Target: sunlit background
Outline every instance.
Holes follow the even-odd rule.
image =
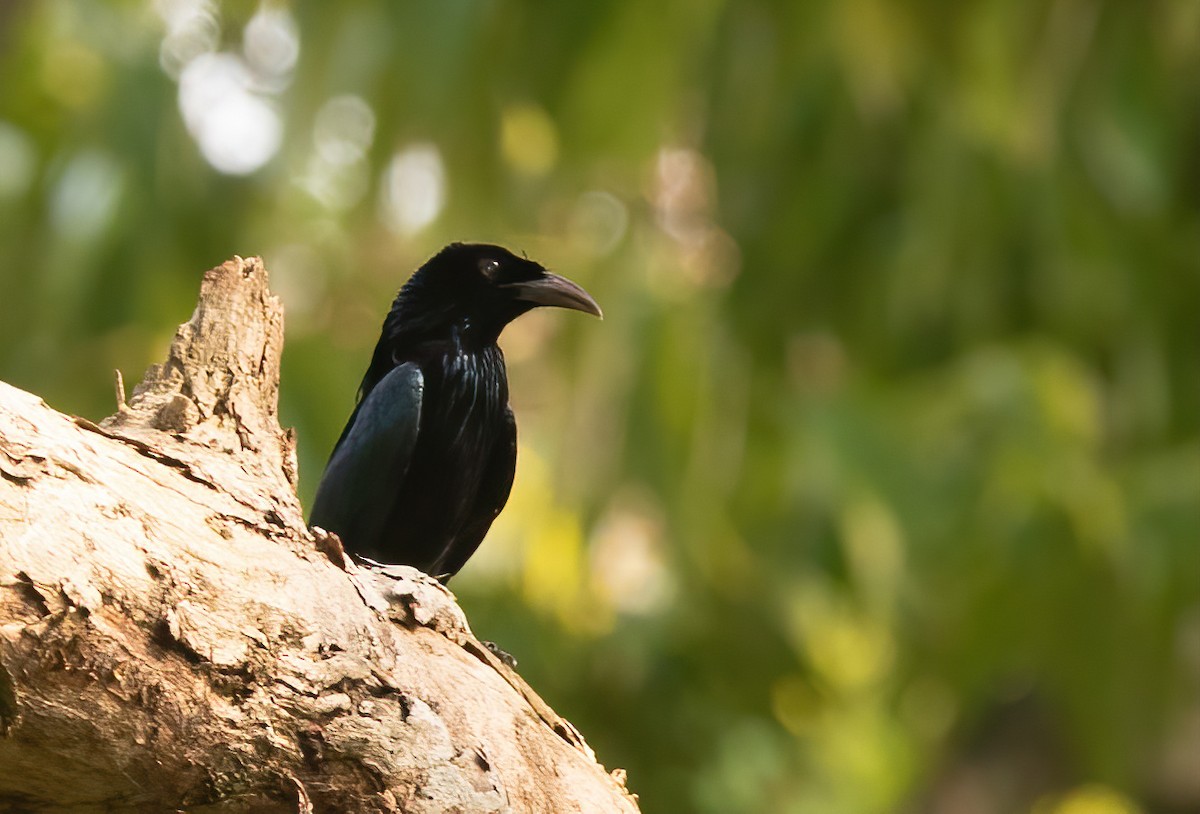
[[[281,412],[298,430],[305,501],[341,428],[391,296],[415,266],[451,239],[499,241],[586,285],[605,308],[603,323],[565,312],[534,312],[503,337],[522,442],[514,497],[480,553],[453,584],[478,633],[514,653],[531,684],[584,732],[607,767],[625,767],[646,812],[750,813],[1122,814],[1200,811],[1200,1],[924,0],[495,2],[443,0],[254,5],[203,0],[9,0],[0,4],[0,378],[93,420],[113,411],[112,369],[135,381],[191,312],[202,271],[237,253],[263,255],[288,312]]]

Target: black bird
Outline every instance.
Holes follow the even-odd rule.
[[[444,582],[463,568],[508,500],[516,465],[516,425],[509,405],[506,367],[497,339],[507,323],[537,306],[557,306],[603,316],[594,299],[580,286],[496,245],[454,243],[443,249],[414,273],[395,298],[359,390],[358,401],[332,453],[316,493],[310,524],[337,533],[350,553],[381,562],[414,566]]]

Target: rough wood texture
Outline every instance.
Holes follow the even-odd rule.
[[[99,425],[55,412],[35,397],[0,383],[0,809],[83,812],[104,810],[501,812],[637,812],[619,771],[608,776],[574,729],[545,705],[521,679],[475,640],[449,591],[410,568],[371,573],[347,563],[335,537],[313,538],[295,495],[294,443],[275,418],[283,317],[259,259],[236,259],[206,273],[196,313],[177,333],[166,362],[151,368],[129,402]]]

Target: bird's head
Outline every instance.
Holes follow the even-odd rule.
[[[602,317],[601,309],[584,289],[566,278],[551,273],[534,261],[519,257],[497,245],[454,243],[444,248],[417,270],[399,292],[384,326],[384,336],[393,339],[447,338],[456,334],[484,344],[494,342],[508,322],[536,307],[553,306],[577,310]]]

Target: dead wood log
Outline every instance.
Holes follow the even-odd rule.
[[[194,317],[179,328],[165,363],[151,367],[129,402],[100,424],[60,414],[35,397],[0,382],[0,809],[27,811],[550,812],[637,812],[620,771],[607,775],[577,732],[476,639],[449,591],[410,568],[371,573],[348,563],[336,539],[307,530],[295,491],[294,437],[279,428],[276,413],[283,317],[260,260],[236,258],[206,273]]]

